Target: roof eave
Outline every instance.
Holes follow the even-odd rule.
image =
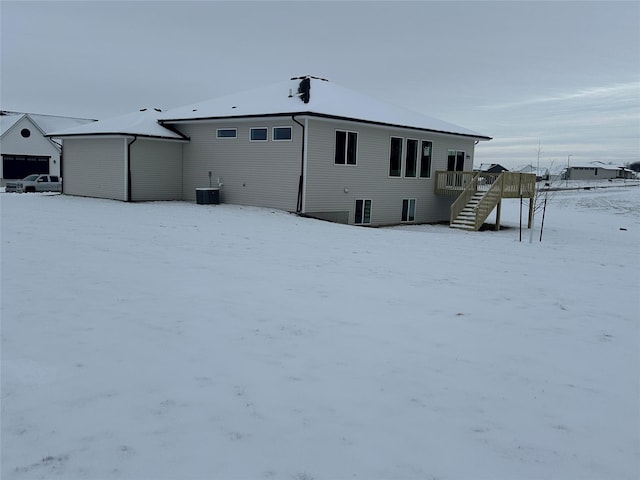
[[[152,135],[129,132],[119,132],[115,131],[113,132],[104,132],[82,133],[56,134],[55,133],[46,135],[46,137],[59,138],[87,137],[106,136],[112,136],[133,137],[155,139],[169,140],[181,142],[189,142],[189,137],[182,135],[182,138],[171,137],[169,136]]]
[[[203,121],[233,119],[242,119],[264,117],[275,117],[303,115],[346,121],[358,122],[373,125],[385,126],[397,128],[409,129],[413,130],[471,138],[479,140],[492,140],[492,137],[479,134],[456,132],[406,125],[389,123],[327,114],[319,113],[311,111],[295,111],[293,112],[270,113],[260,114],[232,115],[211,116],[205,117],[160,119],[159,123],[164,126],[165,123],[189,123]]]

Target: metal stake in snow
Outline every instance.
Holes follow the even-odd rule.
[[[533,239],[533,235],[535,224],[535,203],[534,205],[534,209],[533,214],[531,218],[531,222],[530,233],[529,243],[532,243]],[[529,201],[531,202],[535,202],[535,195],[534,198],[530,198]]]
[[[545,190],[545,196],[543,209],[541,225],[541,228],[539,240],[540,242],[542,241],[542,237],[544,225],[545,214],[546,210],[547,198],[547,193]]]
[[[521,193],[520,200],[520,213],[519,232],[519,241],[522,242],[522,213],[523,201],[523,197]]]

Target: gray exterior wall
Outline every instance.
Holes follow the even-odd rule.
[[[189,137],[191,141],[183,146],[182,199],[195,201],[195,188],[209,187],[208,171],[212,172],[213,186],[217,186],[217,177],[223,184],[220,190],[221,201],[227,203],[277,208],[287,211],[296,211],[299,181],[302,162],[302,128],[289,117],[271,118],[265,119],[231,119],[227,120],[177,124],[176,128]],[[272,141],[273,127],[292,126],[292,141]],[[268,127],[268,141],[252,142],[248,139],[251,127]],[[237,128],[237,138],[216,138],[217,128]]]
[[[142,139],[138,138],[130,147],[131,191],[132,201],[145,201],[182,200],[182,143],[163,140]]]
[[[114,137],[110,138],[68,138],[63,140],[63,190],[64,194],[121,200],[125,200],[125,153],[126,145],[124,137]]]
[[[415,223],[429,223],[449,220],[449,209],[456,197],[435,195],[435,171],[447,169],[448,150],[453,149],[466,152],[464,170],[472,171],[474,151],[474,139],[470,138],[364,124],[360,123],[310,118],[308,125],[309,138],[307,148],[306,178],[304,212],[309,215],[340,222],[346,218],[350,224],[354,223],[356,199],[368,199],[372,201],[371,226],[402,223],[402,199],[416,199]],[[431,178],[421,178],[389,177],[390,140],[392,136],[431,141],[433,145]],[[334,164],[335,132],[338,129],[358,132],[357,162],[355,166]],[[404,157],[402,172],[404,176]]]

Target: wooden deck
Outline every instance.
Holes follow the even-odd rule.
[[[446,171],[436,171],[436,178],[435,193],[441,195],[449,195],[458,197],[451,206],[450,219],[450,226],[478,231],[486,219],[497,206],[498,209],[496,227],[499,230],[501,202],[502,198],[534,198],[536,189],[536,174],[513,172],[492,173],[464,171],[460,172]],[[533,201],[530,201],[528,225],[531,226],[533,213]]]

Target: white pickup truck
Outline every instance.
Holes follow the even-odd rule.
[[[26,192],[62,192],[62,185],[61,178],[57,176],[44,174],[32,174],[21,180],[15,181],[10,181],[6,183],[5,192],[12,192],[21,193]]]

